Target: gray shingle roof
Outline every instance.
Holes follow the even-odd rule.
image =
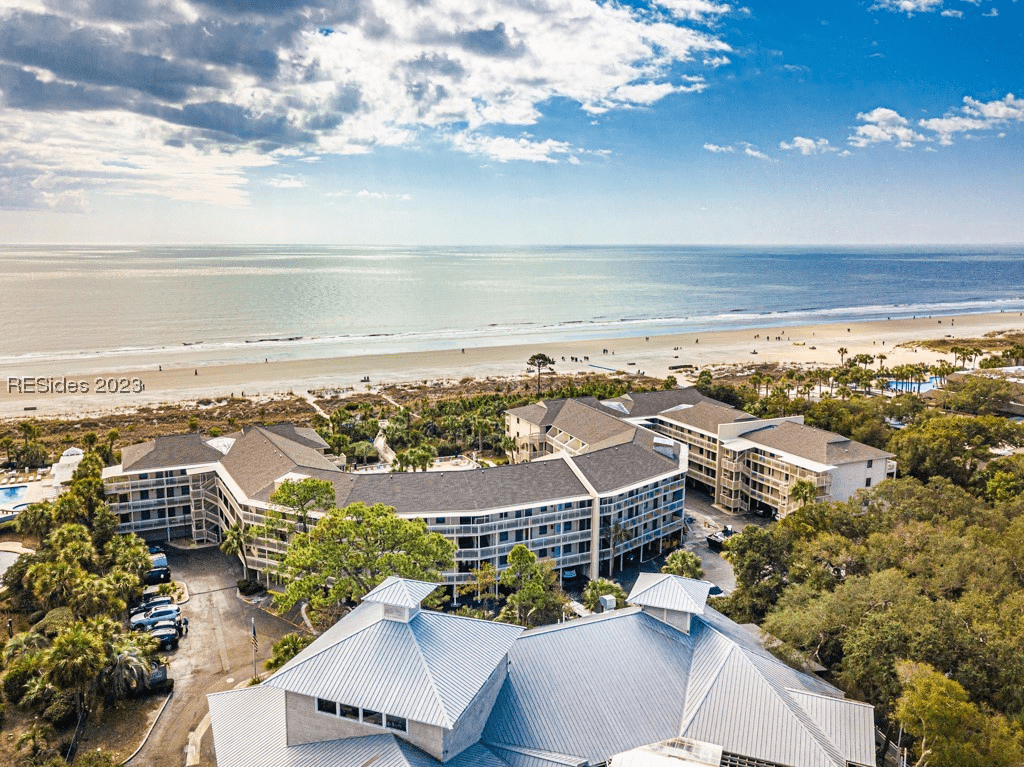
[[[379,503],[394,507],[399,514],[419,514],[443,511],[473,511],[542,502],[562,498],[585,496],[588,492],[562,459],[499,466],[493,468],[462,471],[346,475],[337,482],[339,506],[343,506],[358,501],[368,504]]]
[[[263,428],[307,447],[319,450],[325,449],[330,446],[322,439],[315,429],[307,427],[297,427],[293,424],[289,423],[281,423],[267,426]]]
[[[219,451],[207,444],[204,437],[197,433],[179,435],[162,436],[143,443],[127,446],[122,449],[122,471],[133,471],[195,465],[217,462],[223,456]]]
[[[679,463],[642,446],[635,441],[627,444],[615,446],[573,457],[572,460],[598,492],[603,493],[651,479],[679,469]]]
[[[598,400],[590,396],[571,399],[559,399],[547,400],[517,408],[508,409],[506,412],[529,423],[544,426],[550,425],[556,419],[564,405],[568,402],[573,402],[593,407],[598,407]]]
[[[625,416],[618,406],[624,408],[626,416],[632,418],[646,418],[683,405],[694,405],[700,402],[716,402],[700,393],[694,386],[685,388],[647,392],[633,392],[608,400],[601,401],[600,405],[621,417]]]
[[[380,711],[430,725],[451,728],[503,659],[522,629],[515,626],[426,611],[420,612],[407,623],[383,618],[382,606],[365,602],[352,613],[360,613],[356,630],[335,633],[328,639],[330,631],[304,650],[262,684],[267,686]]]
[[[220,462],[238,485],[249,497],[267,501],[274,490],[274,481],[292,471],[323,479],[332,479],[343,474],[338,468],[316,450],[261,427],[247,427],[236,440],[227,454],[221,457]]]
[[[723,404],[709,400],[695,404],[691,407],[660,414],[660,418],[686,426],[690,426],[712,434],[717,434],[719,425],[748,421],[757,421],[754,416]]]
[[[712,586],[709,582],[660,573],[640,573],[636,582],[627,599],[629,603],[699,615],[703,614],[709,592]]]
[[[742,438],[766,447],[785,452],[823,464],[836,465],[889,458],[892,454],[850,439],[841,435],[794,422],[784,422],[777,425],[744,433]]]
[[[631,441],[636,431],[636,427],[625,423],[612,415],[585,404],[569,399],[563,405],[556,416],[551,422],[550,426],[567,433],[587,444],[589,451]]]

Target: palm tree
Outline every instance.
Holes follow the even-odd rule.
[[[24,686],[25,691],[20,703],[29,708],[38,711],[44,710],[53,694],[54,689],[45,676],[36,676],[29,679]]]
[[[118,614],[126,608],[126,602],[119,596],[118,587],[112,579],[93,576],[89,576],[78,581],[71,596],[70,604],[76,617],[82,619],[98,615],[105,615]]]
[[[106,664],[106,657],[101,639],[90,632],[82,622],[76,620],[56,637],[47,655],[48,676],[51,683],[58,689],[76,691],[79,716],[83,711],[87,694]]]
[[[43,635],[33,631],[26,631],[17,634],[7,642],[3,650],[3,659],[5,666],[9,665],[15,659],[22,656],[39,650],[46,646],[47,640]]]
[[[244,579],[248,581],[249,575],[245,552],[246,548],[253,539],[254,535],[249,528],[243,527],[241,523],[237,522],[224,531],[219,549],[229,556],[240,555],[243,566]]]
[[[845,362],[845,357],[850,351],[845,347],[839,347],[837,351],[840,356],[841,360],[841,367]]]
[[[18,424],[18,429],[21,433],[23,437],[25,447],[28,447],[29,442],[36,439],[39,434],[39,427],[32,421],[23,421]]]
[[[619,544],[629,542],[633,537],[633,533],[622,525],[619,521],[613,525],[611,536],[613,551],[615,546]],[[625,549],[620,552],[620,572],[624,567],[624,561]]]
[[[701,579],[705,576],[700,560],[697,555],[682,549],[678,549],[667,556],[660,572],[695,579]]]
[[[78,565],[64,561],[48,562],[44,561],[35,563],[27,569],[24,579],[25,586],[30,589],[43,606],[48,609],[57,606],[67,604],[76,587],[78,581],[85,573]]]
[[[18,532],[24,535],[31,535],[41,541],[48,535],[54,523],[50,502],[32,503],[20,512],[15,520],[15,526]]]
[[[529,359],[527,363],[529,367],[537,368],[537,395],[540,396],[540,377],[542,369],[552,367],[555,363],[554,359],[543,353],[534,353]]]
[[[6,453],[6,462],[9,466],[12,462],[12,449],[14,445],[14,439],[8,436],[4,436],[0,441],[0,448],[4,449]]]
[[[283,666],[311,643],[315,639],[311,635],[292,632],[284,636],[277,642],[273,646],[271,658],[265,662],[265,668],[270,671],[275,671]]]
[[[134,634],[115,642],[112,657],[109,663],[101,672],[102,687],[109,698],[114,699],[126,697],[132,692],[144,686],[149,678],[152,668],[150,656],[151,646],[151,636],[139,634]]]
[[[817,496],[817,490],[815,485],[808,480],[801,479],[796,481],[789,489],[789,499],[800,502],[800,508],[803,508],[813,502]]]

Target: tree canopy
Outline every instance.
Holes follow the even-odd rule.
[[[393,508],[380,503],[370,506],[357,502],[346,507],[331,509],[312,526],[308,533],[300,533],[293,538],[279,570],[288,580],[285,592],[277,599],[281,608],[288,609],[302,599],[308,599],[313,610],[329,623],[340,614],[345,604],[356,602],[390,575],[425,581],[439,581],[441,573],[454,567],[455,544],[439,534],[429,533],[423,519],[406,519],[398,516]]]

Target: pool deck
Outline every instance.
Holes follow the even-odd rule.
[[[9,485],[0,485],[0,489],[24,488],[24,493],[19,497],[6,502],[0,503],[0,511],[14,511],[16,507],[53,498],[53,478],[45,475],[38,480],[22,481],[15,482]]]

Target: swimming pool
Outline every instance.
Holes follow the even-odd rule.
[[[929,379],[922,382],[888,381],[888,388],[896,391],[922,393],[930,391],[936,387],[941,380],[937,377],[933,376]]]
[[[4,487],[0,487],[0,504],[8,503],[20,500],[24,497],[27,489],[27,485],[18,485],[20,486]]]

